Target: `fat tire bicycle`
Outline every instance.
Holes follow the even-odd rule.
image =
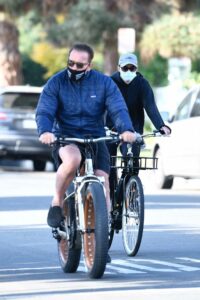
[[[145,210],[143,186],[140,178],[138,175],[138,170],[152,170],[157,168],[158,159],[154,157],[133,157],[131,149],[131,145],[129,145],[127,155],[125,156],[111,156],[111,168],[116,169],[116,174],[120,173],[120,176],[116,175],[114,181],[111,185],[113,187],[110,192],[112,208],[111,213],[111,220],[109,230],[109,248],[111,247],[114,235],[114,233],[118,233],[122,229],[122,234],[124,249],[128,256],[135,256],[138,252],[142,241],[144,222],[144,210]],[[141,135],[139,135],[136,143],[144,144],[143,138],[159,136],[161,135],[157,130],[152,133]],[[111,135],[116,134],[111,132]]]
[[[58,138],[56,142],[62,145],[66,145],[66,143],[73,142],[81,143],[85,145],[85,151],[84,174],[82,175],[80,170],[78,170],[76,176],[66,192],[66,196],[63,202],[63,208],[62,208],[64,220],[59,228],[53,228],[53,235],[57,240],[59,257],[61,266],[64,272],[69,273],[76,272],[80,263],[81,253],[83,249],[83,258],[86,270],[90,278],[101,278],[103,275],[106,267],[109,242],[108,236],[109,232],[108,225],[108,215],[105,195],[104,178],[99,176],[94,175],[93,164],[93,153],[91,144],[101,142],[107,140],[116,140],[116,137],[105,137],[93,139],[65,138]]]

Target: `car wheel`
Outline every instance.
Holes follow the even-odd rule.
[[[34,170],[37,171],[44,171],[46,166],[46,162],[44,161],[38,160],[34,160],[33,162]]]
[[[164,174],[163,165],[161,152],[159,148],[157,148],[155,152],[154,157],[158,158],[158,169],[155,170],[154,174],[154,178],[156,186],[157,187],[160,189],[170,189],[172,187],[173,183],[174,177],[170,175],[171,176],[167,176]]]

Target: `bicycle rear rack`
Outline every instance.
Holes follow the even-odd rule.
[[[133,170],[150,170],[157,169],[158,167],[158,158],[152,157],[139,157],[117,156],[111,156],[111,168],[127,169],[128,167],[129,171]]]

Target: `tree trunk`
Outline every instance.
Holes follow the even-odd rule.
[[[103,37],[104,51],[104,72],[106,75],[110,75],[117,70],[118,60],[118,55],[117,48],[118,50],[117,39],[117,33],[111,36],[107,33],[105,33]]]
[[[6,21],[0,21],[0,86],[18,85],[22,83],[21,66],[20,54],[18,50],[18,32],[14,24],[11,23],[5,20]]]

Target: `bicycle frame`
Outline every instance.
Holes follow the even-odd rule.
[[[84,252],[83,256],[86,269],[91,278],[100,278],[104,273],[107,261],[108,243],[108,214],[106,202],[104,182],[104,176],[95,176],[93,166],[93,151],[89,143],[107,140],[107,136],[102,138],[92,139],[78,139],[74,138],[70,139],[64,138],[58,141],[63,144],[70,142],[85,143],[85,154],[84,173],[82,176],[82,168],[78,170],[73,182],[73,191],[72,188],[72,184],[68,189],[68,194],[64,200],[63,213],[64,218],[63,225],[58,229],[60,234],[60,240],[58,240],[58,249],[61,265],[63,270],[68,273],[75,272],[77,269],[79,264],[82,248]]]
[[[84,215],[84,207],[83,209],[84,200],[82,195],[84,194],[83,192],[86,187],[86,185],[90,183],[95,182],[99,183],[103,188],[105,195],[105,189],[104,184],[105,180],[103,176],[98,176],[94,175],[94,171],[91,152],[88,146],[90,144],[86,144],[86,151],[85,149],[86,156],[84,164],[84,170],[85,168],[84,174],[82,177],[80,174],[80,170],[78,170],[77,174],[74,179],[73,181],[74,187],[74,192],[68,195],[63,201],[67,201],[70,197],[75,196],[75,201],[78,212],[77,215],[78,219],[77,226],[77,230],[78,230],[82,233],[86,232],[86,230],[84,226],[84,219],[83,221]]]
[[[122,234],[125,248],[127,255],[132,256],[136,255],[139,249],[142,237],[144,218],[144,196],[142,183],[138,175],[138,170],[157,169],[157,159],[148,157],[133,157],[131,144],[128,148],[127,156],[112,156],[113,162],[112,166],[116,172],[113,176],[114,181],[109,183],[115,188],[111,192],[112,208],[111,215],[112,219],[111,224],[111,228],[109,234],[109,246],[111,246],[114,232],[118,233],[122,228]],[[139,136],[138,143],[144,144],[143,137],[148,137],[157,136],[157,131],[152,133]],[[121,169],[121,175],[118,177],[116,173],[118,169]]]

